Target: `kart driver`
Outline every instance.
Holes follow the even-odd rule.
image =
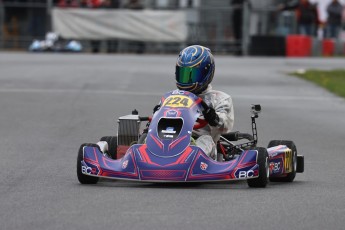
[[[199,45],[194,45],[185,48],[181,51],[177,59],[175,76],[176,78],[176,85],[178,89],[191,92],[202,98],[203,100],[209,107],[208,109],[203,111],[203,117],[209,123],[203,128],[193,131],[193,136],[197,136],[196,145],[203,149],[206,154],[216,160],[216,143],[220,138],[221,134],[230,132],[233,127],[234,121],[234,111],[231,96],[221,91],[213,90],[210,84],[214,76],[215,66],[213,55],[211,53],[210,49]]]

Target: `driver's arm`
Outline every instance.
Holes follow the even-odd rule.
[[[215,102],[213,106],[219,118],[219,124],[215,127],[213,128],[217,128],[221,133],[226,133],[231,131],[233,127],[234,123],[234,111],[233,106],[232,99],[229,95],[223,94],[221,98],[219,98],[219,101]]]

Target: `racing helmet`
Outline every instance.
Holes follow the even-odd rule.
[[[198,45],[193,45],[183,49],[180,53],[177,60],[176,65],[175,78],[176,76],[176,84],[177,88],[181,90],[185,90],[193,93],[198,94],[205,90],[212,80],[214,75],[215,67],[214,59],[209,48]]]

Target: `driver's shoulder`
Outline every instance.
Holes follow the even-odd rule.
[[[215,99],[216,98],[220,100],[224,100],[232,97],[228,94],[222,91],[218,90],[210,89],[212,90],[210,90],[204,94],[206,95],[204,96],[208,95]]]

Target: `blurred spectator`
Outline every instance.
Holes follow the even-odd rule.
[[[103,0],[103,1],[100,6],[100,8],[109,9],[119,8],[120,4],[120,0]],[[107,40],[106,44],[107,46],[107,53],[112,53],[117,52],[118,44],[118,40]]]
[[[344,6],[342,13],[342,29],[340,33],[340,39],[343,41],[345,41],[345,8]]]
[[[94,8],[103,9],[119,8],[120,4],[120,0],[81,0],[80,3],[80,7],[87,8],[91,8],[96,9]],[[118,45],[118,41],[116,40],[108,40],[107,43],[107,52],[109,53],[116,52],[117,50]],[[90,41],[91,49],[92,53],[96,53],[100,52],[101,42],[100,40],[92,40]]]
[[[26,16],[26,10],[24,7],[19,6],[26,1],[24,0],[3,0],[4,8],[4,21],[2,29],[3,39],[4,39],[4,43],[11,42],[12,44],[8,46],[12,46],[15,48],[19,47],[18,46],[18,41],[20,33],[20,21],[21,21],[25,20]],[[18,6],[14,6],[12,5],[16,3],[20,4]]]
[[[332,2],[328,5],[327,10],[328,16],[326,28],[326,37],[331,38],[338,38],[339,33],[341,28],[342,18],[342,13],[343,7],[338,0],[332,0]]]
[[[46,16],[47,18],[46,12],[47,12],[45,7],[42,7],[46,5],[46,0],[32,0],[32,2],[36,3],[40,3],[40,5],[36,7],[33,7],[29,9],[30,11],[28,12],[32,14],[31,15],[29,23],[29,27],[30,35],[34,37],[35,38],[42,38],[45,36],[46,30]]]
[[[127,43],[129,47],[133,47],[136,53],[140,54],[145,52],[145,43],[140,41],[132,41]],[[133,10],[143,10],[144,8],[144,7],[139,0],[130,0],[124,5],[124,9],[125,8]]]
[[[345,6],[342,11],[342,23],[345,24]]]
[[[316,35],[316,29],[319,24],[319,21],[317,9],[316,5],[308,1],[310,0],[301,0],[297,1],[293,0],[295,1],[290,1],[284,4],[279,5],[278,9],[281,10],[296,10],[296,14],[297,18],[299,34],[314,36]]]
[[[80,0],[80,5],[81,7],[92,8],[96,8],[100,7],[103,1],[101,0]]]
[[[101,5],[101,1],[99,0],[80,0],[80,7],[85,8],[96,8],[100,6]],[[91,40],[90,43],[92,53],[98,53],[100,50],[101,41],[99,40]]]
[[[79,4],[78,0],[59,0],[57,5],[60,7],[78,7],[79,5]]]
[[[130,0],[127,2],[128,3],[124,5],[124,8],[135,10],[140,10],[144,9],[143,5],[141,4],[140,0]]]
[[[231,0],[231,2],[230,3],[233,8],[232,15],[232,20],[233,30],[235,41],[235,54],[238,55],[242,55],[242,50],[241,46],[242,42],[242,38],[243,30],[242,32],[243,24],[243,11],[244,3],[247,2],[250,6],[250,1],[248,0]]]

